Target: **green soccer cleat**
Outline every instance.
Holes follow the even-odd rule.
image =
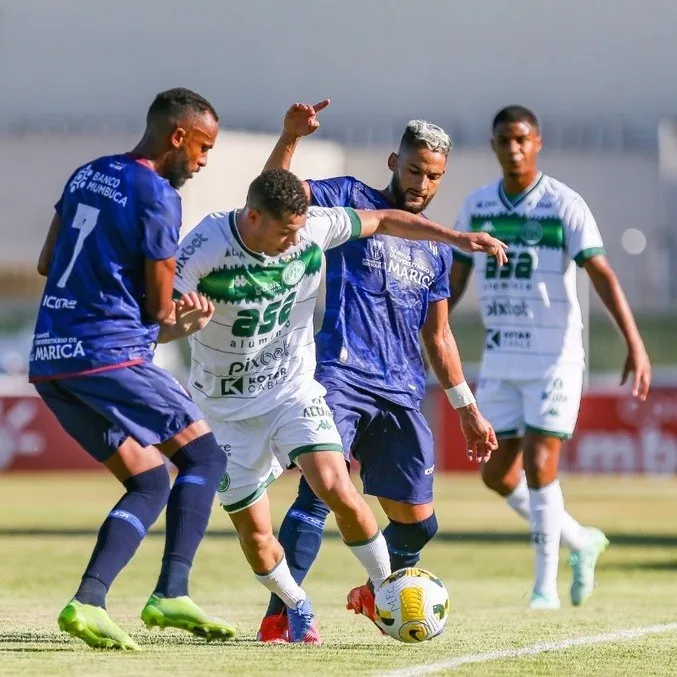
[[[227,623],[218,617],[210,616],[201,610],[189,596],[183,596],[172,598],[163,598],[152,594],[141,613],[141,619],[149,629],[156,626],[162,629],[169,627],[185,630],[208,641],[233,639],[237,632],[236,627]]]
[[[81,639],[92,648],[127,650],[136,651],[140,648],[110,617],[104,608],[81,603],[73,599],[62,611],[58,618],[59,628],[72,636]]]
[[[550,595],[538,592],[533,592],[529,605],[529,610],[540,611],[551,611],[558,610],[562,607],[558,595]]]
[[[574,606],[581,606],[593,592],[595,585],[595,567],[600,555],[609,547],[609,541],[601,530],[593,527],[586,528],[588,535],[588,543],[583,549],[577,552],[572,552],[569,557],[569,564],[572,568],[573,578],[570,590],[571,601]]]

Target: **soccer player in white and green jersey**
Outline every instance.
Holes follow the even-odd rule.
[[[557,472],[562,441],[572,436],[578,415],[584,371],[583,323],[576,291],[576,264],[584,268],[627,343],[628,354],[623,370],[621,384],[633,373],[632,395],[644,401],[652,379],[649,359],[621,286],[607,259],[596,221],[583,199],[569,187],[537,170],[537,158],[542,144],[537,118],[523,106],[508,106],[494,117],[492,146],[503,172],[503,178],[475,191],[465,200],[456,227],[460,230],[490,233],[509,244],[509,264],[499,269],[491,256],[455,254],[451,273],[452,309],[462,296],[474,263],[478,269],[477,281],[486,338],[477,393],[478,404],[496,431],[500,447],[481,468],[485,485],[500,494],[517,513],[530,521],[535,557],[535,579],[530,606],[535,609],[559,609],[557,585],[560,540],[569,548],[573,575],[571,602],[578,607],[593,591],[595,564],[609,542],[599,529],[583,527],[565,511]]]
[[[349,478],[340,437],[324,397],[326,391],[315,379],[315,354],[313,318],[324,251],[352,239],[377,233],[418,240],[432,240],[497,255],[501,263],[505,260],[504,245],[488,233],[459,233],[414,214],[396,210],[355,210],[348,208],[310,207],[302,182],[283,168],[264,171],[250,184],[245,209],[208,216],[181,242],[174,287],[183,295],[198,291],[216,304],[212,321],[191,337],[192,361],[190,387],[195,400],[210,422],[217,440],[228,457],[228,467],[217,492],[235,527],[244,553],[259,581],[286,603],[290,642],[317,644],[320,640],[310,602],[291,574],[280,543],[274,538],[266,488],[289,464],[297,464],[313,491],[334,511],[339,532],[376,586],[391,572],[387,543],[379,530],[374,515]],[[487,441],[476,444],[479,457],[488,457]]]

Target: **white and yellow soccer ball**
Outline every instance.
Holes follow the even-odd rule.
[[[430,572],[420,568],[406,568],[394,572],[386,578],[375,594],[375,622],[386,634],[402,642],[417,643],[432,639],[442,633],[449,615],[450,607],[448,592],[442,580]]]

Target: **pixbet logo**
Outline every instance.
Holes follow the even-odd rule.
[[[192,255],[206,242],[208,242],[208,238],[198,232],[189,243],[182,247],[176,260],[176,274],[180,274]]]
[[[0,399],[0,469],[8,467],[16,455],[38,455],[45,449],[45,440],[42,435],[34,431],[26,430],[30,423],[35,419],[38,409],[37,403],[29,400],[20,400],[5,409],[5,405]]]

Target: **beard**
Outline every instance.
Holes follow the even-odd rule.
[[[173,164],[169,169],[166,177],[165,177],[173,188],[178,189],[183,186],[192,175],[189,169],[189,162],[186,149],[182,147],[176,151],[176,153]]]
[[[394,206],[399,209],[415,214],[418,214],[424,211],[429,204],[432,198],[432,196],[422,202],[411,202],[406,199],[406,194],[396,174],[393,173],[390,184],[390,192],[393,198]]]

